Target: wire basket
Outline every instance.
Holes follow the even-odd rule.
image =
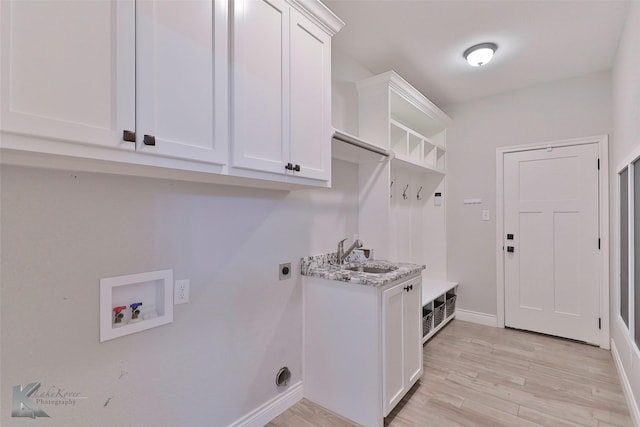
[[[432,324],[433,312],[427,308],[423,308],[423,317],[422,321],[423,333],[423,337],[428,335],[431,332],[432,328]]]
[[[444,320],[445,310],[445,305],[444,301],[435,301],[434,304],[434,328],[438,326]]]
[[[451,292],[446,294],[446,316],[447,318],[451,316],[455,313],[456,296],[455,294]]]

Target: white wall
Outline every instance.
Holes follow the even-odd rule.
[[[496,239],[495,235],[496,193],[496,148],[499,147],[610,133],[611,129],[611,100],[610,75],[607,71],[575,78],[539,85],[462,104],[448,106],[443,109],[453,118],[453,125],[447,132],[447,190],[444,196],[447,201],[447,267],[449,280],[460,281],[458,308],[496,316]],[[464,198],[482,198],[482,204],[463,205]],[[489,209],[491,221],[481,221],[482,209]]]
[[[357,136],[359,131],[358,124],[358,95],[355,82],[372,76],[373,74],[356,61],[336,48],[332,48],[332,123],[335,128]]]
[[[10,417],[12,387],[39,381],[43,389],[55,386],[87,396],[74,407],[41,406],[52,418],[37,420],[41,426],[226,426],[279,394],[275,384],[275,373],[283,364],[292,368],[292,384],[301,380],[301,294],[298,263],[302,256],[333,251],[339,238],[357,233],[357,167],[343,162],[333,162],[333,190],[271,191],[122,176],[54,171],[3,166],[1,172],[1,308],[2,411],[1,426],[24,425],[25,419]],[[191,278],[191,302],[175,307],[174,323],[100,344],[99,339],[99,278],[168,268],[173,268],[175,278]],[[294,279],[278,282],[277,264],[292,261]]]
[[[620,269],[617,261],[619,250],[619,215],[617,191],[617,170],[619,165],[640,148],[640,47],[637,42],[640,38],[640,3],[632,2],[626,24],[618,49],[612,74],[613,86],[613,131],[611,149],[612,166],[611,171],[611,232],[612,240],[611,263],[611,290],[612,336],[635,399],[635,411],[640,405],[640,358],[619,315],[619,303],[618,290]],[[640,311],[640,307],[636,307],[636,316]],[[640,273],[637,265],[636,274]],[[640,423],[640,418],[635,421]]]

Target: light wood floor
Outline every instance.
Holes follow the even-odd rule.
[[[506,329],[500,329],[454,320],[424,346],[424,376],[385,420],[385,426],[398,427],[495,426],[548,426],[552,427],[573,426],[607,427],[612,426],[633,426],[610,352],[583,344],[542,335]],[[269,427],[346,427],[354,424],[304,399],[267,425]]]

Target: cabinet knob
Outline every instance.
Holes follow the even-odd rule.
[[[299,172],[300,172],[301,168],[299,164],[296,164],[293,169],[294,171]]]
[[[515,250],[514,246],[507,246],[507,252],[511,253],[515,252]]]
[[[156,145],[155,136],[149,135],[144,135],[143,141],[144,145],[153,146],[155,146]]]
[[[293,170],[293,166],[292,163],[288,163],[285,165],[285,169],[288,170]]]
[[[128,130],[124,130],[123,133],[123,140],[129,142],[135,142],[136,140],[136,133]]]

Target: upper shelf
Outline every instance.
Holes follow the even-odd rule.
[[[453,121],[440,109],[395,72],[390,71],[358,82],[357,86],[359,97],[359,124],[361,137],[384,149],[392,151],[401,164],[408,164],[428,171],[445,174],[446,130]]]
[[[410,128],[428,137],[441,132],[452,124],[452,119],[403,78],[394,71],[390,71],[356,82],[359,95],[382,88],[389,90],[388,106],[391,118],[400,121]]]

